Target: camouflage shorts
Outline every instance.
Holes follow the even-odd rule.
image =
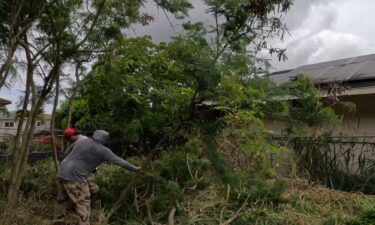
[[[63,180],[60,180],[60,184],[62,188],[62,193],[58,200],[58,211],[55,215],[55,224],[66,224],[64,220],[66,220],[69,212],[74,212],[77,214],[75,215],[78,225],[90,225],[91,203],[91,199],[90,188],[89,182],[85,181],[79,182],[75,182]],[[95,186],[91,187],[95,189]]]
[[[99,187],[98,185],[94,183],[94,176],[90,176],[87,180],[91,197],[91,205],[92,207],[96,207],[99,203],[98,204],[99,198]]]

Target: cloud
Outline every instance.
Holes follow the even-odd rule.
[[[327,5],[337,1],[338,0],[333,0],[329,1],[325,0],[294,0],[293,4],[289,13],[287,14],[286,21],[288,25],[289,29],[293,30],[300,27],[305,20],[309,15],[308,15],[311,8],[316,7],[320,7],[324,8]]]
[[[292,41],[288,46],[288,51],[287,53],[289,60],[285,62],[278,62],[274,60],[274,66],[282,69],[293,68],[306,64],[311,64],[319,62],[358,56],[375,52],[374,46],[370,45],[368,41],[356,35],[350,33],[346,33],[329,30],[324,30],[317,33],[312,33],[297,41]]]
[[[317,34],[310,39],[313,46],[316,46],[312,52],[307,60],[308,63],[313,63],[321,61],[325,61],[343,58],[352,57],[369,53],[369,51],[375,51],[374,47],[369,45],[367,41],[360,37],[350,33],[344,33],[331,31],[323,31]]]
[[[368,13],[368,9],[371,5],[375,6],[375,1],[359,0],[354,2],[350,0],[338,0],[324,1],[320,0],[310,1],[297,0],[295,5],[286,19],[288,26],[292,28],[290,30],[291,36],[286,38],[283,43],[273,42],[279,47],[287,48],[287,55],[289,60],[285,62],[279,62],[274,58],[272,58],[272,64],[276,70],[288,69],[297,67],[302,65],[368,54],[375,52],[375,41],[372,41],[373,32],[367,27],[371,27],[372,22],[375,18],[375,14]],[[363,9],[367,14],[367,20],[363,20]],[[298,17],[300,20],[294,22]]]
[[[289,28],[291,36],[286,36],[284,43],[276,39],[270,40],[271,46],[278,47],[287,48],[287,55],[289,60],[285,62],[279,62],[276,57],[269,56],[268,52],[264,52],[263,56],[271,58],[273,67],[277,70],[293,68],[301,65],[336,59],[361,55],[375,52],[375,39],[373,39],[372,31],[367,28],[373,26],[371,21],[375,21],[375,16],[372,17],[371,9],[375,7],[374,0],[295,0],[290,12],[285,16],[285,20]],[[167,13],[168,18],[162,10],[156,7],[154,3],[148,2],[142,10],[154,16],[156,20],[148,26],[137,25],[133,27],[132,36],[151,35],[155,42],[168,41],[182,31],[181,24],[187,20],[176,20],[173,15]],[[188,20],[195,22],[202,21],[207,25],[213,25],[213,20],[212,16],[206,13],[206,7],[203,0],[193,0],[194,9],[190,10]],[[366,13],[366,18],[362,13]]]

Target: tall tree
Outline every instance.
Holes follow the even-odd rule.
[[[279,54],[281,60],[285,52],[281,49],[275,49],[267,45],[268,38],[276,37],[281,38],[286,29],[280,16],[289,10],[292,1],[258,1],[254,0],[232,1],[205,1],[217,22],[215,27],[205,27],[203,23],[185,23],[186,34],[174,38],[169,44],[154,45],[148,38],[129,39],[119,44],[116,49],[105,57],[105,61],[85,78],[90,80],[81,92],[79,104],[81,108],[77,112],[82,116],[75,124],[84,129],[107,128],[114,134],[112,144],[123,151],[133,150],[127,146],[138,146],[138,150],[151,153],[151,157],[162,149],[168,149],[185,142],[189,133],[193,133],[206,143],[206,152],[216,170],[224,182],[232,184],[239,183],[231,169],[225,165],[225,161],[217,150],[216,138],[224,133],[222,129],[232,129],[243,144],[243,150],[250,152],[260,152],[257,159],[268,160],[267,156],[275,147],[266,142],[267,132],[261,121],[263,114],[262,108],[267,100],[266,88],[260,89],[256,84],[252,84],[254,76],[268,68],[259,69],[261,63],[267,64],[267,62],[257,57],[256,53],[265,49]],[[123,202],[129,189],[128,185],[117,202]],[[260,164],[261,170],[267,171],[269,163]],[[216,120],[221,112],[226,115],[220,122]],[[116,209],[110,211],[111,216],[118,207],[116,203]],[[276,17],[272,13],[281,15]]]
[[[274,48],[266,43],[271,38],[278,38],[283,39],[287,28],[283,18],[284,14],[288,12],[292,4],[292,0],[272,0],[268,1],[248,0],[230,0],[226,1],[220,0],[204,0],[209,8],[208,12],[214,17],[216,23],[207,31],[215,37],[213,43],[216,51],[215,53],[217,58],[227,51],[237,51],[235,52],[250,50],[254,53],[262,49],[268,49],[271,54],[277,54],[280,60],[286,58],[285,49]]]
[[[45,9],[47,2],[42,0],[38,1],[10,0],[2,0],[0,5],[0,9],[2,13],[0,15],[0,50],[2,53],[3,57],[0,58],[0,88],[5,84],[12,67],[14,68],[13,62],[14,54],[19,46],[18,40],[28,32],[31,28],[37,19],[39,19],[41,15]]]

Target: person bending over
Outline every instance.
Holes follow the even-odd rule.
[[[68,198],[73,204],[75,212],[78,216],[77,221],[79,225],[90,225],[91,202],[90,198],[91,198],[87,180],[90,175],[101,163],[106,162],[116,164],[128,170],[135,172],[139,172],[141,168],[133,165],[121,158],[117,156],[108,148],[104,146],[107,142],[109,137],[109,132],[102,130],[96,130],[94,133],[92,138],[79,138],[70,146],[69,153],[62,162],[57,174],[57,176]]]

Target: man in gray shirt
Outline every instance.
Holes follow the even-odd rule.
[[[72,148],[72,144],[79,139],[88,138],[87,136],[77,134],[75,129],[71,128],[66,128],[63,133],[64,139],[70,143],[70,145],[66,151],[61,156],[62,160],[71,152]],[[91,210],[97,206],[99,205],[99,200],[98,202],[99,194],[99,187],[94,181],[94,173],[96,172],[96,168],[93,173],[86,180],[88,184],[90,192],[91,200]],[[64,208],[60,210],[64,211]]]
[[[90,215],[91,211],[90,204],[90,191],[87,183],[87,179],[92,172],[104,161],[116,164],[131,171],[137,172],[140,171],[140,167],[137,167],[131,164],[114,154],[111,150],[104,146],[107,142],[109,137],[109,133],[103,130],[96,130],[92,138],[84,138],[76,140],[69,148],[67,157],[62,162],[59,170],[57,176],[66,193],[66,195],[73,204],[75,210],[78,215],[78,225],[90,225]]]

